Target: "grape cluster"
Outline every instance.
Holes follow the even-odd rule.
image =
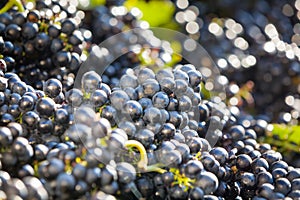
[[[90,48],[90,51],[98,47],[94,44],[101,44],[109,42],[117,47],[113,49],[109,49],[109,51],[114,53],[114,60],[112,60],[103,72],[102,78],[103,82],[113,87],[117,86],[121,77],[128,68],[133,68],[141,64],[147,65],[148,67],[153,68],[161,67],[173,61],[172,55],[173,51],[170,47],[170,42],[157,38],[154,34],[152,30],[148,30],[149,26],[149,22],[141,20],[142,13],[136,6],[129,10],[121,3],[123,1],[107,1],[107,6],[99,6],[92,10],[87,12],[82,24],[80,27],[91,30],[92,36],[92,44]]]
[[[238,198],[247,199],[280,199],[288,196],[293,199],[300,198],[297,186],[300,175],[299,170],[290,166],[282,160],[282,155],[271,149],[270,145],[256,143],[257,134],[266,130],[264,126],[246,126],[239,123],[242,115],[237,112],[238,108],[220,107],[215,102],[202,98],[200,83],[204,80],[202,75],[193,65],[187,64],[159,70],[156,74],[149,68],[141,66],[129,70],[120,78],[118,87],[110,88],[95,71],[85,72],[81,80],[81,88],[73,88],[64,93],[62,83],[57,79],[51,78],[46,81],[42,90],[37,90],[23,82],[13,72],[2,74],[1,81],[1,138],[1,194],[3,198],[42,199],[52,198],[63,199],[77,198],[98,199],[108,198],[129,199],[217,199],[221,198],[228,199]],[[216,146],[212,147],[214,141]]]
[[[195,66],[184,61],[174,64],[170,43],[156,38],[151,30],[146,30],[148,24],[139,20],[140,12],[137,8],[127,11],[120,0],[107,0],[106,5],[89,12],[79,11],[75,1],[37,0],[35,4],[28,2],[25,13],[11,9],[0,16],[0,199],[147,199],[151,200],[246,199],[300,199],[300,169],[292,166],[268,143],[259,142],[258,138],[266,134],[270,129],[269,118],[264,115],[256,117],[248,114],[236,99],[238,91],[249,90],[259,81],[252,80],[241,86],[248,75],[243,72],[260,73],[275,73],[271,68],[259,68],[255,58],[259,51],[263,62],[276,62],[269,54],[265,41],[263,50],[257,46],[263,45],[257,40],[249,46],[253,33],[249,27],[264,27],[268,24],[258,24],[256,17],[263,19],[259,13],[251,13],[254,23],[248,23],[244,12],[226,13],[230,17],[239,16],[240,22],[220,18],[200,20],[196,16],[208,13],[211,6],[200,1],[175,0],[178,10],[175,19],[185,25],[187,32],[207,45],[225,76],[214,77],[223,85],[229,84],[225,91],[229,101],[222,102],[207,91],[207,83],[212,83],[203,72],[202,66]],[[83,72],[76,86],[75,74],[84,58],[84,50],[89,50],[90,56],[97,53],[101,60]],[[122,32],[128,28],[139,29],[112,42],[113,49],[98,48],[94,43],[100,43],[114,34]],[[280,65],[275,74],[281,77],[281,65],[288,67],[290,54],[286,52],[287,64],[278,45],[275,55]],[[285,21],[280,21],[275,11],[270,17],[271,22],[286,30]],[[268,3],[262,0],[255,9],[265,14]],[[233,60],[236,53],[243,58],[240,69]],[[263,34],[265,38],[275,31],[270,24]],[[97,73],[102,63],[110,63],[103,73]],[[119,55],[120,49],[126,53],[113,62],[111,57]],[[297,77],[297,66],[294,61],[292,77]],[[227,3],[216,1],[220,8],[226,9]],[[243,2],[241,7],[249,9],[251,3]],[[283,41],[290,36],[288,32],[282,32]],[[283,9],[285,15],[291,12],[290,6]],[[233,55],[227,60],[222,58],[228,52]],[[276,8],[282,4],[277,1],[272,7]],[[242,93],[249,104],[248,93]],[[281,120],[288,122],[285,114]],[[230,39],[232,32],[237,35]],[[261,91],[256,88],[255,95]],[[286,101],[291,104],[290,96]]]
[[[1,199],[13,199],[17,198],[26,199],[63,199],[78,198],[87,194],[86,198],[95,198],[91,196],[99,196],[100,199],[111,196],[102,192],[85,194],[89,191],[98,189],[104,187],[100,190],[112,194],[116,192],[118,188],[117,182],[117,169],[121,168],[118,177],[127,181],[130,173],[135,177],[135,170],[129,163],[118,163],[113,166],[112,159],[113,157],[99,143],[93,147],[88,145],[89,151],[82,145],[82,141],[92,142],[91,138],[92,134],[96,134],[93,139],[102,135],[110,135],[112,130],[109,123],[105,118],[98,120],[94,111],[87,113],[88,109],[79,109],[74,114],[73,109],[73,102],[77,102],[81,98],[82,102],[86,102],[80,90],[72,89],[65,93],[62,90],[62,83],[57,79],[52,78],[45,81],[43,90],[36,90],[30,86],[21,81],[17,74],[11,73],[1,74],[1,121],[0,136],[1,152],[0,156],[1,176],[1,185],[0,194]],[[92,99],[97,99],[97,91],[110,93],[110,88],[102,84],[103,89],[98,89]],[[105,163],[110,163],[112,167],[105,165],[100,165],[99,159]],[[91,80],[91,75],[85,78],[86,82],[98,80]],[[121,174],[124,170],[128,170],[125,174]],[[88,127],[93,123],[93,128]],[[103,152],[101,160],[101,151]]]
[[[72,72],[76,72],[81,64],[83,52],[92,34],[87,30],[78,28],[85,13],[77,9],[75,4],[68,1],[61,2],[59,1],[36,1],[34,5],[28,3],[26,12],[19,12],[15,10],[11,10],[1,14],[0,21],[0,42],[1,68],[3,72],[8,71],[12,71],[16,73],[28,84],[38,89],[42,89],[44,81],[51,77],[61,80],[65,79]]]
[[[140,27],[139,24],[141,23],[138,19],[142,15],[141,11],[135,8],[130,11],[128,11],[126,7],[122,5],[112,5],[108,7],[106,6],[101,6],[97,7],[90,12],[84,20],[83,28],[84,26],[90,29],[93,35],[93,41],[95,44],[99,44],[109,37],[122,32],[122,31],[134,28]]]

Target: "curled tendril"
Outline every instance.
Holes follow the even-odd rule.
[[[8,0],[8,1],[0,10],[0,14],[4,13],[6,12],[14,6],[17,6],[18,10],[18,11],[23,12],[24,12],[24,8],[22,3],[21,0]]]
[[[137,165],[139,169],[143,170],[144,172],[147,169],[148,161],[146,150],[144,146],[139,142],[135,140],[128,140],[125,144],[125,145],[127,148],[134,147],[139,151],[141,159],[140,160]]]
[[[125,145],[127,148],[131,148],[133,147],[137,149],[139,151],[140,155],[140,160],[137,164],[137,167],[143,172],[155,172],[162,173],[166,172],[166,170],[161,168],[161,164],[157,164],[148,166],[148,162],[147,153],[145,147],[139,142],[135,140],[128,140],[125,144]]]

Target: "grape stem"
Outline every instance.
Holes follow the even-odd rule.
[[[8,0],[8,1],[5,5],[5,6],[0,9],[0,14],[4,13],[6,12],[14,6],[17,6],[18,10],[18,11],[23,12],[24,12],[24,8],[22,3],[21,0]]]
[[[140,160],[137,164],[138,168],[142,169],[143,171],[147,169],[148,160],[146,150],[144,146],[139,142],[135,140],[128,140],[125,144],[125,145],[127,148],[134,147],[139,151],[140,155]]]
[[[167,172],[167,170],[163,169],[162,169],[160,164],[155,164],[153,165],[147,166],[147,167],[146,171],[149,172],[157,172],[162,174],[163,173]]]
[[[148,166],[148,162],[147,153],[145,147],[139,141],[133,140],[128,140],[125,144],[126,147],[129,148],[135,148],[139,151],[140,155],[140,160],[137,164],[138,168],[142,170],[144,172],[155,172],[162,173],[166,172],[166,170],[161,168],[162,166],[160,163]]]
[[[176,184],[187,187],[184,189],[187,190],[190,188],[193,188],[193,184],[195,181],[195,179],[192,179],[187,177],[183,174],[180,173],[179,169],[173,168],[171,168],[170,171],[171,172],[174,174],[174,179],[176,181],[172,183],[174,184]]]

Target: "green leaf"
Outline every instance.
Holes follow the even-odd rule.
[[[200,90],[202,95],[203,95],[205,99],[210,99],[211,98],[211,94],[210,91],[209,91],[205,88],[205,84],[202,82],[200,83],[200,87],[201,89]]]
[[[142,19],[143,20],[147,21],[150,25],[152,27],[156,27],[164,25],[171,23],[173,15],[175,10],[175,6],[170,1],[164,0],[157,1],[157,0],[147,2],[143,0],[128,0],[125,2],[125,6],[129,9],[136,7],[140,9],[143,14]]]
[[[106,2],[106,0],[90,0],[90,5],[91,7],[95,7],[100,5],[104,5]]]
[[[77,6],[81,9],[85,10],[89,10],[94,8],[98,6],[104,5],[106,2],[106,0],[78,0],[79,5]]]
[[[293,142],[300,145],[300,125],[294,125],[276,124],[272,124],[273,126],[273,130],[271,131],[273,135],[277,135],[281,140],[287,140],[291,142]]]

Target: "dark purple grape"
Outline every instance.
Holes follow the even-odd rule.
[[[45,98],[41,98],[37,101],[36,106],[36,110],[41,117],[46,117],[46,118],[54,115],[55,106],[55,102],[50,98],[48,97],[43,97]]]
[[[290,192],[291,188],[291,184],[288,179],[284,178],[279,178],[275,180],[275,190],[273,191],[278,192],[284,194],[282,195],[286,195]]]
[[[214,156],[216,160],[218,160],[221,165],[225,164],[225,162],[226,162],[228,158],[228,154],[226,150],[225,149],[220,147],[215,147],[217,148],[213,148],[210,152],[210,154]]]
[[[67,35],[71,35],[76,28],[76,22],[72,19],[67,19],[63,21],[61,25],[61,32],[67,34]]]
[[[217,190],[219,183],[218,179],[217,178],[213,173],[209,172],[203,172],[199,174],[196,179],[195,185],[201,188],[204,192],[204,194],[209,194],[215,192]]]
[[[143,113],[143,109],[139,102],[138,102],[134,100],[130,100],[126,102],[123,106],[122,113],[126,115],[127,120],[131,118],[131,119],[135,121],[135,120],[139,119],[142,115]]]
[[[146,178],[139,178],[136,182],[136,184],[138,189],[144,197],[147,197],[152,196],[152,195],[154,191],[154,187],[151,179],[144,177]]]
[[[40,119],[39,115],[35,112],[33,111],[29,111],[25,113],[24,114],[22,117],[22,123],[28,127],[28,128],[32,129],[36,128],[37,125]]]
[[[13,41],[15,41],[19,39],[21,35],[21,28],[16,24],[8,24],[10,25],[6,26],[5,31],[5,36],[8,40]]]
[[[236,164],[237,168],[241,170],[245,170],[249,169],[249,168],[251,165],[252,161],[251,157],[245,154],[242,154],[237,156]]]
[[[188,195],[188,192],[186,191],[184,186],[181,187],[180,185],[176,185],[170,188],[170,196],[172,200],[174,199],[175,200],[180,200],[187,199]]]
[[[118,163],[116,168],[118,176],[118,181],[121,183],[127,184],[135,180],[136,176],[136,171],[134,167],[130,164],[125,162],[120,162],[122,163]]]
[[[185,176],[186,176],[192,179],[196,178],[197,175],[198,177],[198,174],[202,172],[203,168],[203,166],[201,162],[196,160],[192,160],[188,162],[184,165],[184,172]]]
[[[189,193],[189,196],[191,200],[199,200],[204,198],[204,193],[202,189],[198,187],[193,188]]]
[[[46,81],[44,85],[43,90],[47,96],[51,97],[49,98],[54,98],[59,95],[62,91],[62,85],[60,81],[56,79],[52,78]]]

